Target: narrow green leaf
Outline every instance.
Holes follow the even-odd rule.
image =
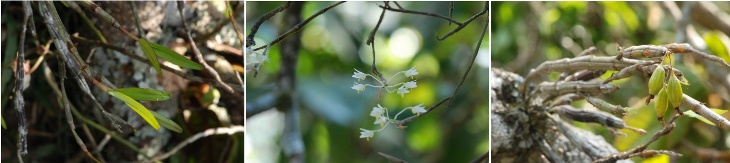
[[[172,63],[182,67],[198,70],[202,70],[203,66],[187,58],[168,48],[164,46],[154,43],[150,43],[151,46],[155,51],[158,56]]]
[[[138,40],[143,51],[153,66],[156,70],[159,75],[161,75],[161,71],[159,63],[156,55],[154,50],[153,49],[150,45],[150,43],[143,38],[142,38]]]
[[[704,117],[696,113],[691,110],[687,110],[689,111],[685,111],[684,114],[690,117],[692,117],[702,121],[706,123],[714,126],[715,124],[710,121]],[[718,114],[723,114],[729,110],[712,109],[710,109],[714,112]]]
[[[143,101],[163,101],[168,99],[172,96],[171,95],[170,93],[164,91],[146,88],[120,88],[115,90],[113,90],[122,93],[128,96],[133,99]]]
[[[1,116],[0,119],[2,122],[2,128],[7,129],[6,125],[4,121],[4,118],[3,120]]]
[[[131,108],[136,112],[146,121],[154,128],[159,131],[160,126],[157,121],[149,110],[138,102],[133,99],[130,97],[122,93],[112,90],[111,90],[107,92],[109,94],[117,98],[118,98],[124,102]]]
[[[178,133],[182,133],[182,129],[180,126],[170,119],[156,112],[152,111],[150,111],[154,116],[159,121],[162,126],[170,130]]]

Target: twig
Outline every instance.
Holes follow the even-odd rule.
[[[391,11],[405,13],[421,15],[439,18],[443,19],[458,25],[460,26],[464,24],[460,22],[455,20],[448,17],[437,14],[425,12],[411,10],[403,9],[398,9],[392,8],[389,6],[384,6],[378,5],[380,8]]]
[[[137,8],[134,2],[133,1],[129,1],[129,5],[130,5],[132,10],[132,14],[134,18],[136,26],[137,26],[137,30],[141,37],[142,38],[146,38],[139,19]],[[183,19],[182,17],[181,19]]]
[[[696,113],[707,119],[719,127],[726,130],[730,130],[730,121],[729,121],[722,116],[721,116],[710,109],[698,101],[689,96],[685,94],[683,94],[682,103],[680,103],[684,106],[689,108]]]
[[[97,41],[89,40],[83,37],[73,36],[72,39],[79,42],[88,43],[107,48],[117,51],[131,58],[145,63],[150,64],[149,60],[141,57],[126,49],[112,45]],[[177,69],[165,64],[160,64],[161,68],[168,71],[173,73],[188,80],[199,82],[206,82],[211,83],[218,88],[222,88],[223,82],[215,80],[200,77],[183,71],[178,68]],[[235,87],[231,87],[238,92],[244,92],[241,85],[234,84],[230,83],[224,83],[227,84]]]
[[[675,123],[674,122],[682,115],[678,114],[675,114],[669,121],[665,127],[661,130],[656,133],[652,137],[649,141],[642,145],[625,152],[622,152],[610,155],[594,161],[594,163],[607,162],[614,162],[620,160],[627,159],[631,157],[637,156],[636,153],[640,153],[644,151],[650,144],[656,141],[661,137],[668,134],[675,127]]]
[[[627,126],[626,125],[623,120],[610,114],[605,113],[598,111],[594,111],[579,109],[577,109],[569,105],[562,105],[551,108],[557,112],[562,117],[573,120],[586,123],[596,123],[608,127],[621,129]]]
[[[85,155],[95,162],[99,163],[100,161],[93,157],[91,153],[88,150],[85,144],[78,135],[75,130],[75,125],[74,125],[70,110],[70,102],[69,102],[65,87],[65,66],[63,63],[63,61],[59,60],[59,73],[61,76],[60,82],[61,84],[61,96],[60,96],[62,104],[64,109],[66,118],[73,136],[74,136],[75,140]]]
[[[23,91],[25,90],[24,81],[24,77],[25,73],[24,64],[25,60],[24,57],[25,49],[24,51],[25,39],[27,28],[28,21],[32,15],[32,10],[29,2],[25,1],[22,3],[24,10],[24,14],[23,18],[22,31],[20,35],[19,50],[17,57],[15,71],[16,76],[15,95],[14,99],[15,105],[20,121],[18,129],[19,133],[18,151],[19,155],[25,155],[28,153],[27,148],[27,140],[28,128],[25,116]],[[17,158],[22,160],[22,157]]]
[[[161,154],[157,156],[156,156],[149,161],[154,162],[156,162],[167,158],[176,153],[180,150],[187,145],[196,141],[201,138],[202,138],[214,135],[221,135],[225,134],[228,135],[232,135],[237,133],[241,133],[245,130],[243,126],[232,126],[230,127],[226,127],[212,128],[196,134],[184,140],[184,141],[177,145],[171,150],[166,153]]]
[[[150,159],[150,157],[145,153],[131,143],[125,139],[109,130],[104,127],[85,117],[76,109],[74,105],[69,105],[74,116],[79,119],[83,122],[105,133],[121,143],[145,157],[145,158]],[[45,62],[44,65],[44,69],[46,73],[45,76],[46,80],[53,91],[58,97],[62,96],[62,92],[59,88],[59,86],[54,80],[49,68]]]
[[[441,41],[444,40],[455,33],[459,31],[465,27],[472,21],[476,19],[478,17],[487,13],[488,9],[488,2],[485,2],[483,9],[481,12],[475,15],[474,15],[456,28],[452,30],[446,34],[442,36],[437,38],[437,40]]]
[[[204,67],[206,71],[222,84],[222,88],[228,92],[232,94],[236,94],[232,87],[224,83],[221,78],[217,71],[205,62],[202,55],[199,50],[191,35],[191,30],[188,26],[186,21],[184,18],[184,14],[183,10],[185,6],[183,1],[178,1],[177,6],[178,4],[178,11],[179,11],[183,26],[185,28],[186,32],[186,36],[189,42],[198,62]],[[238,98],[241,99],[243,98]]]
[[[448,2],[450,3],[449,14],[449,18],[453,18],[454,4],[454,2],[452,1]],[[451,24],[451,22],[449,22],[449,27]]]
[[[245,38],[247,38],[247,42],[246,47],[253,46],[255,46],[255,42],[253,40],[254,37],[258,30],[258,29],[263,22],[269,19],[278,13],[290,7],[291,2],[284,2],[284,4],[283,4],[277,8],[267,13],[258,19],[252,26],[248,36]]]
[[[375,34],[377,30],[378,30],[381,23],[384,17],[385,11],[387,10],[383,9],[381,13],[377,23],[375,27],[370,33],[368,38],[366,42],[366,45],[369,45],[373,43],[374,37]],[[388,4],[386,1],[385,3],[386,7]],[[375,60],[373,57],[373,61]]]
[[[242,57],[244,55],[242,54],[245,48],[244,45],[244,40],[242,34],[238,28],[234,12],[229,3],[230,2],[225,2],[226,4],[227,10],[228,8],[229,19],[239,41],[241,45],[241,53]]]
[[[305,25],[315,18],[333,8],[345,2],[346,1],[340,1],[321,10],[316,13],[303,21],[296,25],[286,32],[268,44],[254,49],[254,51],[257,51],[262,49],[268,46],[278,43],[283,40],[283,39],[296,32],[297,32]],[[252,34],[256,32],[252,30],[250,36],[248,37],[252,38]]]
[[[472,56],[471,56],[469,61],[466,67],[466,71],[463,73],[459,82],[454,90],[451,95],[431,106],[427,111],[427,112],[420,114],[421,117],[422,116],[427,114],[443,103],[447,101],[446,109],[448,109],[456,95],[459,89],[463,84],[473,64],[475,59],[478,54],[482,41],[487,31],[488,25],[488,19],[486,19],[485,22],[481,36],[478,39],[478,41]],[[402,126],[402,124],[404,124],[414,120],[419,117],[419,115],[413,115],[413,116],[404,119],[393,123],[397,126]]]

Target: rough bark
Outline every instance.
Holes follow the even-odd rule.
[[[543,99],[530,99],[530,104],[525,103],[519,92],[519,87],[524,81],[523,77],[511,72],[492,67],[490,76],[491,118],[491,159],[495,162],[591,162],[595,159],[619,152],[601,136],[575,127],[562,121],[557,116],[549,115],[546,107],[542,105]]]

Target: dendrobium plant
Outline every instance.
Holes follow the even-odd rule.
[[[385,88],[386,91],[390,93],[395,92],[401,95],[402,98],[404,94],[411,92],[409,90],[417,87],[416,80],[406,82],[393,85],[389,85],[384,81],[370,74],[366,74],[356,69],[352,77],[358,79],[351,88],[357,91],[358,93],[364,90],[366,86],[377,88]],[[378,104],[376,108],[374,106],[372,110],[369,115],[375,118],[374,124],[379,124],[381,128],[377,130],[369,130],[360,128],[361,132],[360,138],[366,138],[369,142],[369,138],[373,137],[375,132],[382,131],[388,124],[396,122],[399,115],[405,111],[410,109],[413,114],[420,116],[421,112],[422,114],[428,111],[420,104],[415,106],[409,107],[403,109],[391,119],[388,113],[388,109]],[[414,68],[404,71],[398,72],[386,81],[392,81],[390,80],[402,72],[406,77],[410,77],[412,78],[419,73]],[[365,80],[367,77],[371,77],[377,81],[380,85],[363,84],[359,83],[361,80]],[[398,87],[398,89],[392,90],[390,89]]]

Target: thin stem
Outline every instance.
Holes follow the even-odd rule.
[[[283,11],[290,7],[291,6],[291,2],[284,2],[284,4],[283,4],[277,8],[267,13],[261,17],[255,22],[251,28],[249,35],[245,38],[247,38],[247,42],[246,47],[253,46],[256,44],[253,40],[261,24],[265,21],[269,19],[278,13]]]
[[[190,26],[189,28],[186,21],[184,18],[184,14],[183,10],[184,6],[184,2],[180,1],[178,1],[178,10],[180,14],[183,26],[185,28],[186,32],[186,36],[189,42],[194,53],[197,57],[196,58],[199,63],[204,67],[206,71],[212,75],[215,79],[221,83],[222,83],[222,87],[228,92],[236,96],[238,96],[231,86],[228,85],[223,82],[220,76],[217,71],[205,62],[202,55],[199,50],[191,35],[191,31]],[[242,99],[242,97],[241,97],[237,97],[235,98]]]
[[[296,25],[286,32],[270,43],[264,46],[259,47],[254,49],[256,51],[260,50],[266,47],[266,46],[270,46],[274,44],[278,43],[284,39],[285,38],[294,33],[299,31],[302,27],[318,16],[339,5],[345,2],[343,1],[339,2],[338,2],[319,11],[313,15]],[[251,34],[252,34],[256,32],[252,29]],[[252,35],[248,36],[252,38]]]

